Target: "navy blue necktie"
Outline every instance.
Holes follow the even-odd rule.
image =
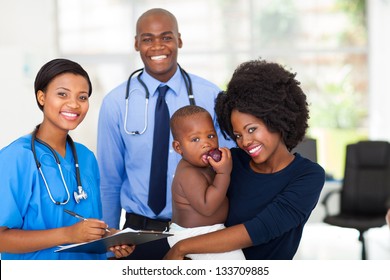
[[[165,97],[166,93],[169,88],[168,86],[163,86],[158,88],[159,94],[156,105],[155,112],[155,120],[151,166],[150,179],[148,203],[149,206],[157,216],[166,206],[166,192],[167,188],[166,184],[167,180],[168,155],[169,151],[169,140],[170,132],[169,123],[170,119],[168,107],[165,101]]]

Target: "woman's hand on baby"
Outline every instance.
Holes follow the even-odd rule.
[[[175,250],[175,246],[173,246],[167,253],[164,257],[163,260],[184,260],[184,256],[180,254],[179,254],[178,250]]]

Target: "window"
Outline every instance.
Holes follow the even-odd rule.
[[[309,136],[317,139],[319,152],[318,160],[333,177],[341,178],[343,172],[345,144],[348,142],[367,137],[366,127],[367,109],[362,104],[366,104],[368,88],[367,73],[367,39],[365,23],[365,1],[331,0],[304,1],[296,0],[198,0],[188,1],[172,0],[168,1],[144,0],[133,1],[127,0],[58,0],[58,46],[61,55],[74,59],[81,63],[90,74],[94,84],[95,108],[91,110],[89,121],[96,122],[101,100],[107,92],[121,82],[125,81],[132,71],[142,66],[141,61],[133,46],[135,23],[140,14],[152,7],[160,6],[170,11],[177,17],[184,45],[179,54],[179,63],[188,71],[207,78],[224,88],[238,64],[249,59],[262,58],[278,62],[292,69],[297,75],[308,97],[311,112]]]

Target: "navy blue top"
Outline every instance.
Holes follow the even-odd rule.
[[[254,172],[249,165],[251,158],[242,149],[232,147],[233,167],[230,186],[228,191],[229,203],[229,212],[226,227],[238,224],[244,224],[253,243],[252,247],[243,249],[246,259],[292,259],[296,253],[301,237],[303,228],[316,204],[325,181],[325,172],[321,166],[295,153],[295,159],[286,167],[282,170],[271,174],[263,174]]]

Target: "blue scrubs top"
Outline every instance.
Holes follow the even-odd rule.
[[[31,149],[31,134],[18,139],[0,151],[1,186],[0,191],[0,225],[11,229],[34,230],[42,230],[68,226],[80,221],[76,218],[65,213],[64,208],[80,214],[85,217],[101,219],[101,206],[99,184],[100,180],[97,162],[93,153],[81,144],[75,143],[80,168],[82,187],[89,197],[85,200],[81,200],[77,205],[72,194],[77,190],[74,160],[71,148],[67,143],[65,159],[57,153],[61,163],[62,172],[69,190],[70,198],[68,203],[64,205],[55,205],[50,198],[42,177],[37,168]],[[68,197],[57,165],[54,157],[50,150],[40,143],[35,142],[36,153],[54,200],[59,201],[65,201]],[[56,247],[30,253],[16,254],[1,252],[2,260],[13,259],[40,259],[44,260],[55,259],[106,259],[106,254],[68,253],[55,253]]]

